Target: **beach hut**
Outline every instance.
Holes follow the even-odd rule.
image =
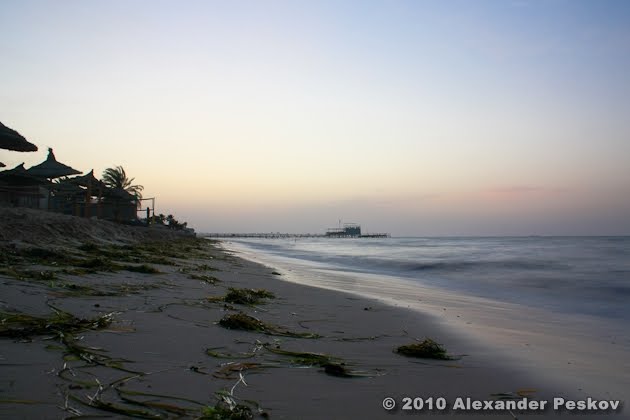
[[[22,163],[14,168],[0,172],[0,205],[17,207],[40,208],[46,209],[48,205],[47,200],[51,183],[50,181],[29,174]]]
[[[52,183],[49,205],[51,211],[82,217],[95,217],[125,223],[134,223],[137,219],[137,211],[138,201],[136,196],[120,188],[111,188],[94,176],[93,169],[84,175],[68,178],[61,178]]]
[[[108,188],[103,191],[103,200],[101,212],[103,218],[125,223],[132,223],[137,221],[138,201],[138,197],[121,188]]]
[[[64,180],[61,181],[57,180],[51,184],[48,199],[48,210],[51,211],[71,215],[80,215],[79,204],[83,202],[84,190],[77,185],[69,183]]]
[[[70,175],[80,174],[81,172],[69,166],[59,162],[56,159],[52,148],[48,148],[48,155],[45,161],[26,170],[27,174],[40,179],[50,180]],[[50,206],[51,193],[54,189],[49,187],[53,184],[49,183],[48,193],[45,199],[45,204],[42,200],[40,204],[40,208],[49,210]]]
[[[20,134],[16,131],[6,126],[0,122],[0,148],[3,149],[22,152],[30,152],[38,150],[37,146],[29,142]]]
[[[104,192],[109,188],[106,185],[95,177],[92,169],[87,174],[71,178],[66,178],[55,184],[54,194],[55,198],[51,200],[51,205],[56,208],[62,207],[67,207],[68,202],[72,200],[73,213],[78,216],[89,217],[95,216],[102,217],[102,201]],[[69,213],[66,209],[64,212]]]
[[[43,178],[52,179],[70,175],[82,174],[81,172],[57,161],[52,148],[48,148],[48,155],[46,160],[38,165],[31,167],[26,171],[31,175]]]

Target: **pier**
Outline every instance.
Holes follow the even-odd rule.
[[[336,239],[343,238],[388,238],[392,235],[388,233],[361,233],[361,225],[354,223],[346,223],[341,227],[328,229],[325,233],[282,233],[278,232],[262,233],[205,233],[201,235],[207,238],[249,238],[272,239],[314,238],[332,238]]]
[[[305,238],[328,238],[332,239],[343,238],[388,238],[392,236],[388,233],[380,233],[357,235],[352,236],[346,235],[311,234],[307,233],[300,234],[288,233],[203,233],[198,236],[209,238],[225,239],[226,238],[249,238],[272,239],[282,239]]]
[[[345,223],[342,228],[340,221],[340,227],[327,229],[326,234],[313,234],[305,233],[301,234],[281,233],[278,232],[274,233],[206,233],[198,235],[207,238],[251,238],[274,239],[310,238],[390,238],[390,233],[371,233],[363,234],[360,225],[353,223]]]
[[[320,234],[301,234],[281,233],[276,233],[205,233],[198,235],[207,238],[250,238],[273,239],[279,239],[302,238],[323,238],[327,236]]]

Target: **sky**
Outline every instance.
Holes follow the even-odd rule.
[[[322,1],[0,0],[0,120],[40,147],[37,153],[0,152],[0,160],[10,168],[24,161],[26,167],[42,162],[51,146],[58,160],[84,172],[121,165],[144,189],[144,197],[156,197],[156,213],[172,214],[201,232],[263,232],[322,233],[340,221],[360,223],[366,232],[389,232],[396,236],[479,235],[630,235],[630,2],[565,0],[531,1]]]

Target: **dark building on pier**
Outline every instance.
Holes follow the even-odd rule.
[[[347,223],[341,228],[333,228],[327,229],[325,236],[328,237],[348,237],[346,238],[361,237],[361,226],[357,224],[351,223]]]

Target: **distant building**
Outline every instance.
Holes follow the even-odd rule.
[[[345,223],[342,228],[331,228],[326,230],[325,237],[332,237],[339,238],[341,237],[348,238],[361,237],[361,226],[357,224],[351,223]]]

